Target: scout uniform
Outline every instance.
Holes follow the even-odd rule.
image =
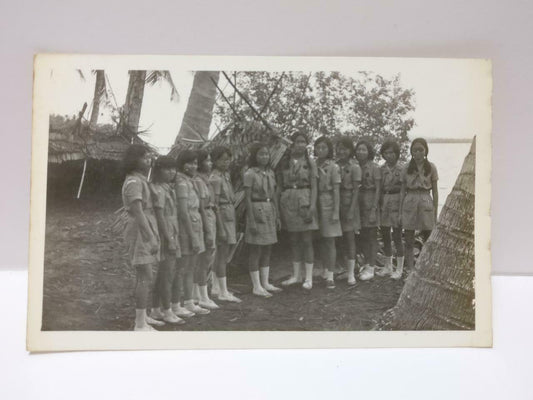
[[[182,228],[179,232],[179,236],[182,255],[192,255],[202,253],[205,249],[203,233],[203,225],[199,209],[199,198],[194,185],[192,178],[178,171],[176,177],[175,190],[178,203],[179,202],[183,202],[187,205],[188,213],[191,222],[192,230],[195,239],[197,239],[200,246],[198,253],[194,253],[192,247],[192,239],[183,227],[185,226],[185,221],[179,215],[179,223]]]
[[[341,178],[338,165],[332,160],[329,159],[317,165],[318,175],[318,196],[319,226],[321,237],[335,237],[342,236],[342,232],[340,219],[335,222],[332,221],[334,206],[334,200],[333,189],[335,184],[341,184]]]
[[[365,164],[361,166],[362,178],[359,195],[359,200],[361,223],[362,228],[379,227],[379,216],[378,210],[372,210],[374,202],[376,186],[379,180],[381,180],[381,174],[379,166],[374,162],[369,160]]]
[[[214,169],[209,178],[209,181],[212,186],[216,197],[217,195],[219,200],[217,213],[218,212],[223,225],[220,229],[224,229],[226,236],[224,241],[228,244],[236,244],[236,221],[234,204],[235,198],[230,178],[228,172],[222,172]],[[218,234],[217,236],[217,240],[222,240]],[[219,229],[217,233],[220,233]]]
[[[401,226],[401,222],[399,213],[400,203],[400,194],[402,179],[401,177],[403,168],[403,164],[397,162],[392,168],[386,163],[381,166],[382,184],[382,191],[383,195],[382,200],[380,218],[381,226],[397,228]]]
[[[251,213],[251,218],[254,219],[257,230],[255,234],[250,231],[249,224],[246,224],[245,233],[245,242],[250,244],[259,245],[270,245],[277,242],[276,226],[277,214],[274,201],[274,197],[276,193],[276,185],[274,173],[271,169],[264,170],[260,168],[254,167],[249,169],[244,173],[243,187],[251,189],[251,193],[252,209],[246,211]]]
[[[151,264],[159,262],[159,252],[151,254],[148,239],[143,234],[137,221],[130,211],[131,206],[134,201],[140,200],[142,208],[149,226],[149,227],[159,243],[158,226],[154,212],[150,190],[146,177],[142,174],[138,172],[134,172],[127,175],[122,188],[122,198],[124,207],[129,216],[126,226],[124,236],[128,251],[128,255],[132,266],[139,265]]]
[[[216,248],[216,226],[215,203],[215,196],[213,188],[207,175],[199,173],[193,180],[196,186],[200,198],[204,203],[204,227],[203,225],[205,243],[211,243],[210,247],[205,247],[212,249]]]
[[[166,225],[167,230],[173,241],[176,252],[172,257],[179,258],[181,257],[181,253],[179,239],[179,232],[177,210],[177,203],[174,189],[167,183],[151,183],[150,185],[153,203],[153,207],[156,209],[162,209],[163,213],[163,221]],[[159,232],[161,240],[161,261],[169,257],[169,244],[162,233],[160,226]]]
[[[433,200],[430,191],[432,188],[432,184],[438,180],[437,170],[434,164],[430,162],[431,168],[431,173],[425,177],[423,166],[412,174],[407,173],[408,165],[405,166],[402,172],[402,182],[405,186],[406,192],[403,202],[402,213],[402,225],[405,230],[432,230],[435,224],[434,217],[434,209]]]
[[[353,190],[360,185],[361,179],[361,169],[355,160],[349,159],[347,163],[338,163],[340,170],[341,179],[340,190],[340,220],[343,233],[344,232],[351,231],[358,232],[361,228],[360,213],[358,199],[356,199],[354,214],[349,216],[349,214],[352,202]]]
[[[300,232],[318,229],[317,214],[310,215],[311,195],[311,179],[317,179],[318,175],[316,165],[313,160],[304,157],[300,159],[290,159],[288,168],[283,169],[279,172],[278,181],[281,188],[280,209],[282,223],[285,229],[290,232]]]

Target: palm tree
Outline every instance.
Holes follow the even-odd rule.
[[[95,70],[96,77],[95,88],[92,108],[90,120],[90,127],[94,129],[96,127],[98,119],[100,107],[100,101],[102,97],[105,93],[106,87],[105,78],[105,74],[104,70]]]
[[[475,296],[474,283],[475,269],[474,228],[475,188],[475,140],[474,140],[452,191],[448,197],[440,215],[438,223],[424,246],[413,270],[408,277],[402,292],[395,307],[385,313],[377,328],[381,330],[470,330],[475,329]]]

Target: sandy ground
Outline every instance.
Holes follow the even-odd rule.
[[[110,228],[114,219],[113,210],[88,211],[79,206],[47,211],[44,279],[43,330],[129,330],[133,329],[134,307],[133,293],[135,281],[134,272],[127,262],[121,236],[113,233]],[[258,298],[252,295],[250,281],[244,265],[232,264],[228,273],[229,288],[244,301],[240,304],[219,302],[222,308],[204,316],[197,316],[187,320],[186,325],[176,326],[169,325],[158,329],[173,330],[369,330],[384,312],[394,306],[402,289],[403,281],[395,281],[385,278],[375,278],[369,282],[359,282],[353,287],[349,287],[339,274],[336,290],[327,290],[320,278],[316,277],[312,291],[306,291],[298,286],[289,288],[269,299]],[[274,249],[271,272],[275,285],[289,275],[291,268],[288,250],[280,245]]]

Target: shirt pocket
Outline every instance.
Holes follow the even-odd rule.
[[[221,207],[220,206],[220,211],[222,218],[223,222],[231,222],[235,221],[235,212],[233,206],[229,205],[225,205]]]
[[[253,216],[256,222],[262,224],[267,222],[267,218],[266,214],[265,205],[262,203],[254,203],[252,209],[253,207]]]

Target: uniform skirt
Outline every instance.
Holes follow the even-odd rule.
[[[332,220],[333,213],[334,207],[334,200],[332,191],[319,192],[318,199],[319,223],[320,236],[325,237],[337,237],[342,236],[342,230],[341,226],[340,219],[334,222]]]
[[[361,228],[360,214],[359,209],[359,205],[357,201],[356,201],[354,214],[350,214],[350,210],[352,201],[352,197],[353,193],[352,190],[340,190],[340,220],[342,232],[347,232],[351,231],[358,232]]]
[[[384,194],[380,217],[381,226],[397,228],[401,226],[401,222],[399,213],[400,203],[400,193],[396,193],[392,194]]]
[[[220,232],[217,231],[217,243],[221,243],[223,242],[230,245],[232,244],[236,244],[236,224],[235,209],[232,203],[225,204],[219,205],[219,211],[223,226],[221,228],[226,234],[226,238],[224,239],[220,237]]]
[[[280,204],[280,210],[283,227],[289,232],[300,232],[318,229],[317,216],[316,212],[311,214],[310,210],[311,198],[311,192],[310,188],[290,188],[285,190],[281,193]]]
[[[206,245],[206,249],[212,249],[216,248],[216,214],[212,208],[206,208],[205,211],[205,219],[203,228],[204,230],[204,240]],[[210,244],[210,246],[207,245]]]
[[[125,229],[124,238],[127,249],[129,260],[132,266],[139,265],[153,264],[159,262],[160,258],[160,251],[154,254],[150,253],[150,245],[142,235],[140,227],[135,219],[131,216],[130,216]],[[159,246],[160,244],[160,240],[157,227],[157,222],[154,213],[147,210],[145,210],[145,216],[152,232],[157,239]]]
[[[359,202],[361,222],[361,227],[364,228],[378,227],[380,225],[379,220],[379,209],[373,209],[375,194],[375,190],[374,189],[370,190],[360,190],[359,195]]]
[[[256,229],[256,233],[252,233],[248,224],[246,224],[245,233],[245,242],[249,244],[260,245],[270,245],[277,242],[276,223],[276,214],[274,204],[271,202],[252,202],[252,208],[253,218],[255,221]]]
[[[401,220],[403,229],[408,230],[432,230],[435,224],[434,217],[434,211],[433,200],[429,192],[430,191],[408,191],[404,199],[403,204]]]
[[[191,212],[189,215],[190,217],[193,236],[189,236],[184,228],[180,229],[180,233],[179,233],[181,252],[182,256],[192,255],[201,253],[205,251],[205,246],[203,232],[203,226],[201,218],[199,212]],[[192,247],[193,241],[193,237],[195,238],[200,245],[199,251],[195,253]]]

